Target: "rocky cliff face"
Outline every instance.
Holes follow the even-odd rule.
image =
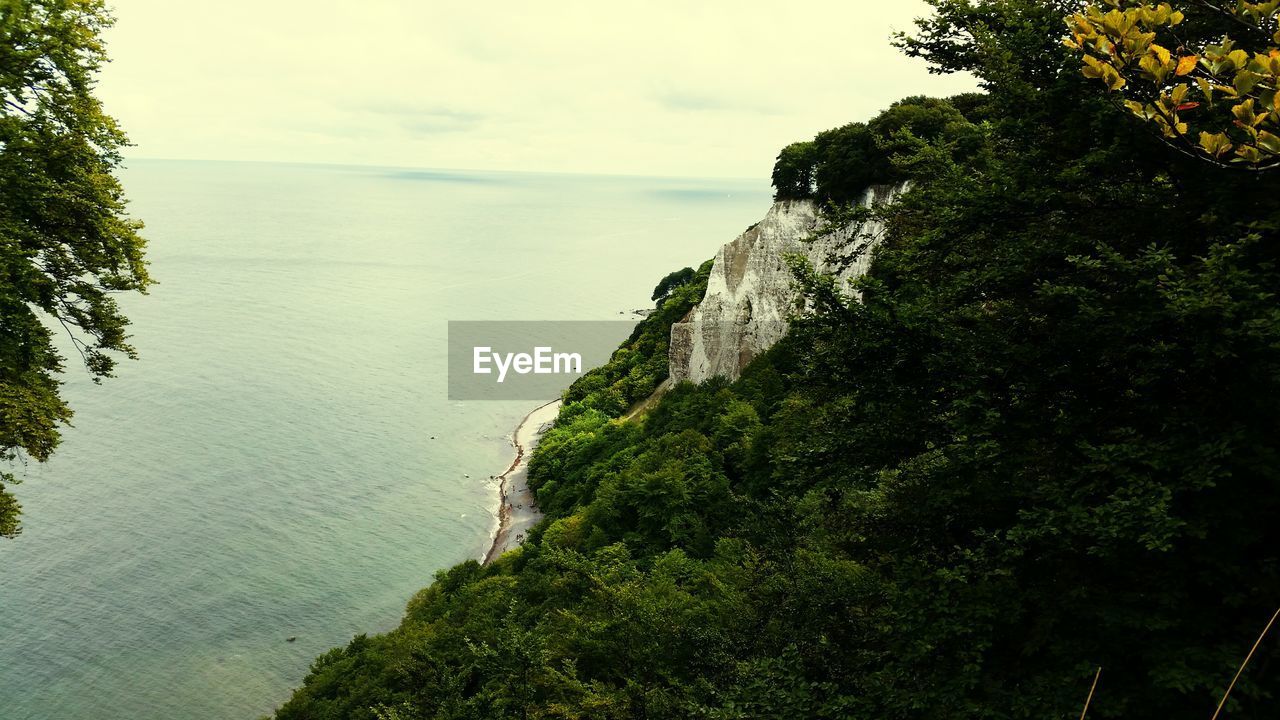
[[[714,260],[704,299],[680,322],[672,326],[669,353],[671,382],[689,381],[699,383],[717,375],[735,379],[751,360],[785,335],[789,317],[796,313],[798,296],[792,274],[786,264],[785,256],[797,253],[807,256],[817,269],[846,281],[860,276],[868,270],[871,248],[884,229],[876,220],[840,229],[812,242],[805,242],[821,225],[816,204],[808,200],[785,200],[774,203],[763,220],[720,249]],[[868,188],[860,204],[870,206],[891,202],[904,188],[896,185]]]

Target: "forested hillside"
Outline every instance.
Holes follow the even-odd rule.
[[[548,517],[520,549],[486,568],[470,561],[445,572],[410,602],[403,625],[386,635],[360,638],[321,657],[278,718],[1078,718],[1097,668],[1103,668],[1088,717],[1209,720],[1232,677],[1280,601],[1280,187],[1277,176],[1180,152],[1109,97],[1062,42],[1071,2],[934,0],[935,14],[899,43],[940,70],[976,73],[986,93],[947,100],[910,98],[869,122],[832,130],[782,152],[774,177],[780,197],[817,196],[841,219],[845,202],[870,182],[910,179],[910,190],[881,212],[888,226],[858,303],[801,265],[796,270],[813,310],[736,381],[677,386],[640,418],[618,420],[662,379],[666,329],[696,301],[707,272],[685,273],[612,364],[579,381],[533,459],[530,478]],[[1233,689],[1223,718],[1274,718],[1280,699],[1280,636],[1265,639]],[[1187,32],[1209,37],[1223,26],[1189,21]]]

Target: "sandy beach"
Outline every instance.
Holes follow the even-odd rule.
[[[543,517],[528,486],[528,461],[541,435],[552,423],[559,412],[561,401],[556,400],[539,407],[528,414],[515,429],[512,440],[516,455],[511,465],[499,477],[501,502],[498,515],[499,525],[491,545],[482,562],[489,563],[505,552],[521,544],[525,533]]]

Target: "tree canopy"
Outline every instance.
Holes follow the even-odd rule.
[[[669,296],[674,290],[695,280],[697,273],[692,267],[686,267],[669,274],[662,279],[655,288],[652,294],[651,300],[657,301],[661,301]]]
[[[99,34],[112,22],[101,0],[0,0],[0,458],[11,461],[23,455],[43,462],[59,442],[59,426],[68,422],[72,412],[60,395],[58,375],[64,370],[64,359],[55,347],[53,331],[65,332],[88,371],[96,378],[111,376],[118,354],[133,356],[126,331],[128,323],[114,297],[121,292],[144,291],[150,283],[139,222],[128,217],[123,192],[114,175],[126,137],[93,94],[96,73],[106,58]],[[0,536],[17,534],[19,505],[4,485],[17,482],[12,473],[0,473]]]
[[[984,107],[979,96],[967,95],[948,100],[924,97],[910,97],[897,102],[867,123],[855,122],[818,133],[812,141],[792,143],[780,152],[775,163],[772,176],[776,199],[814,199],[828,208],[846,207],[860,202],[866,190],[873,185],[892,183],[904,179],[907,175],[893,163],[895,156],[910,150],[917,143],[935,141],[943,137],[949,142],[960,141],[958,133],[971,124],[960,107],[980,118]]]

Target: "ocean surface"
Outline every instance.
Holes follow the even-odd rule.
[[[494,529],[498,490],[488,479],[511,460],[507,436],[532,404],[525,402],[451,402],[446,399],[445,340],[448,320],[599,320],[648,306],[651,289],[666,272],[701,262],[765,213],[770,191],[764,182],[414,170],[367,167],[133,160],[122,176],[135,214],[146,222],[155,287],[149,296],[124,298],[141,360],[123,362],[117,377],[97,386],[70,360],[65,391],[77,415],[50,463],[17,468],[25,531],[15,540],[0,540],[0,719],[153,720],[257,718],[285,700],[317,654],[358,634],[394,628],[408,599],[441,568],[482,554]]]

